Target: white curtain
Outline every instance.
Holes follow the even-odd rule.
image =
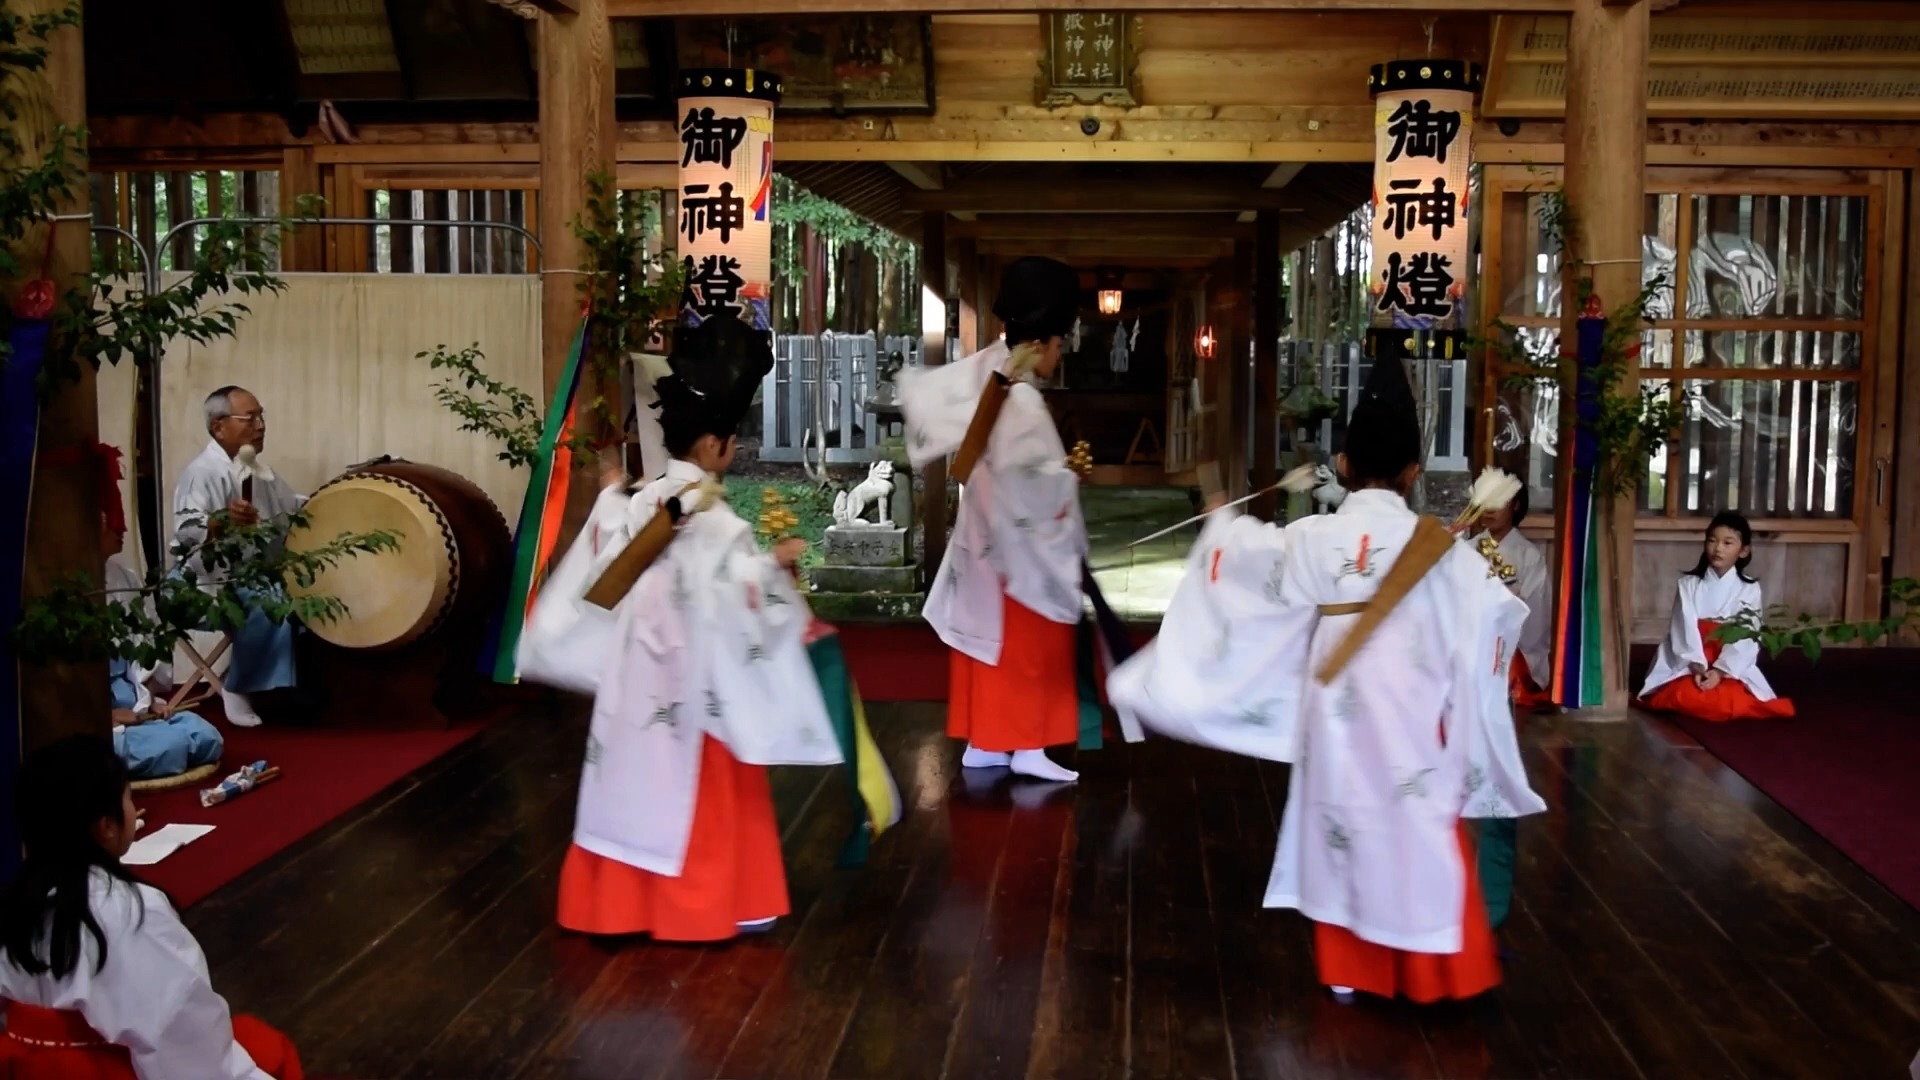
[[[300,493],[310,493],[355,464],[383,454],[446,468],[471,480],[491,497],[510,524],[516,520],[529,475],[497,459],[501,445],[487,436],[459,431],[457,418],[435,401],[433,385],[448,377],[415,355],[443,343],[455,351],[476,342],[485,355],[483,369],[493,377],[543,399],[539,279],[532,275],[325,274],[285,274],[288,287],[282,294],[243,298],[252,312],[242,318],[237,335],[202,346],[181,339],[168,349],[161,367],[162,465],[169,495],[182,467],[200,453],[208,441],[203,412],[204,396],[221,385],[241,385],[259,397],[269,422],[264,460]],[[102,440],[124,428],[131,447],[131,371],[125,399],[107,390],[107,372],[101,373]]]

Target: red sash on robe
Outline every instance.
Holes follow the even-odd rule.
[[[562,866],[557,920],[564,929],[599,935],[649,934],[662,941],[711,942],[735,938],[740,923],[784,916],[790,911],[778,830],[766,767],[739,763],[718,740],[705,736],[689,841],[679,877],[666,877],[572,846]]]
[[[1722,722],[1741,719],[1789,718],[1796,715],[1795,707],[1790,700],[1780,697],[1767,701],[1760,701],[1745,683],[1727,674],[1713,690],[1704,690],[1697,686],[1689,672],[1663,685],[1642,699],[1644,706],[1659,711],[1672,712],[1711,722]],[[1720,625],[1718,620],[1701,619],[1698,626],[1708,665],[1714,664],[1722,653],[1723,643],[1712,635]]]
[[[6,1031],[0,1038],[0,1080],[138,1080],[127,1049],[104,1040],[78,1011],[41,1008],[10,1001],[5,1003]],[[251,1056],[256,1065],[277,1080],[303,1080],[304,1074],[295,1048],[284,1034],[248,1014],[232,1016],[233,1037]]]
[[[956,650],[951,653],[947,734],[984,751],[1007,752],[1075,744],[1079,738],[1080,711],[1076,661],[1076,625],[1052,622],[1003,594],[1003,623],[1002,644],[998,665],[984,664]]]

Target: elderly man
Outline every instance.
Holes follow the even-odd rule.
[[[241,459],[241,449],[251,446],[255,455],[265,448],[266,422],[263,408],[253,393],[236,386],[223,386],[205,399],[205,415],[210,441],[204,451],[183,469],[174,492],[174,540],[197,544],[206,538],[215,513],[224,510],[235,524],[250,525],[287,516],[297,510],[305,500],[256,459],[249,468]],[[235,634],[222,697],[228,720],[239,727],[257,726],[261,721],[249,695],[295,686],[293,624],[272,622],[263,612],[254,608],[244,626]]]

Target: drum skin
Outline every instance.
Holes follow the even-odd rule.
[[[291,592],[337,597],[349,607],[347,615],[308,626],[318,638],[345,650],[396,651],[459,628],[485,627],[507,584],[512,554],[511,536],[499,510],[477,486],[450,470],[402,460],[379,459],[352,468],[314,493],[306,503],[307,526],[287,537],[290,550],[312,550],[346,533],[392,531],[400,536],[399,550],[351,555],[322,573],[307,591],[290,585]]]

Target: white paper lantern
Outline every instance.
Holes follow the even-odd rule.
[[[750,69],[692,69],[679,73],[676,112],[680,143],[678,242],[686,279],[681,318],[691,325],[731,308],[742,320],[759,330],[771,329],[771,252],[773,184],[773,118],[782,87],[779,75]]]
[[[1456,60],[1406,60],[1373,67],[1369,81],[1375,104],[1376,147],[1370,285],[1372,327],[1411,330],[1462,330],[1465,294],[1471,265],[1469,242],[1469,185],[1474,99],[1483,77],[1479,66]]]

